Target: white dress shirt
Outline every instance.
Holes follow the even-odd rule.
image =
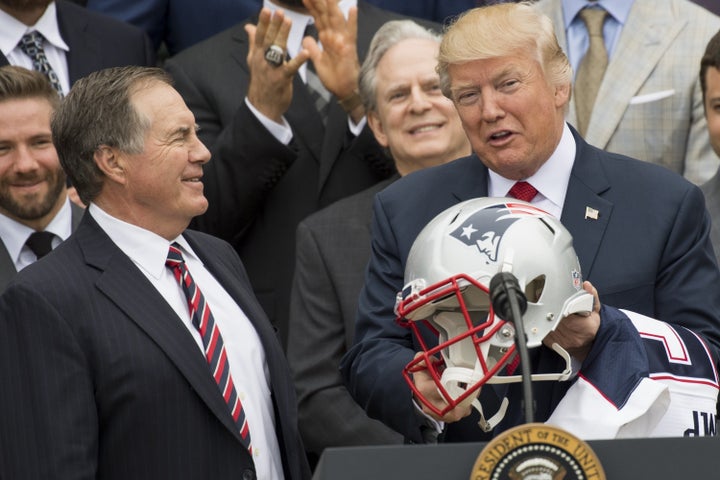
[[[234,384],[247,418],[253,447],[253,457],[258,479],[282,480],[284,476],[275,429],[275,420],[270,388],[270,379],[265,358],[265,352],[255,329],[245,314],[223,287],[205,267],[182,235],[170,242],[152,232],[112,217],[92,202],[88,208],[93,218],[111,239],[134,263],[178,315],[178,320],[182,322],[194,339],[205,362],[203,342],[199,332],[192,323],[185,295],[170,269],[165,266],[170,244],[176,241],[180,246],[184,259],[191,276],[204,296],[223,338]]]
[[[41,33],[45,38],[44,49],[48,62],[58,76],[64,94],[69,93],[70,83],[66,55],[69,50],[68,46],[61,37],[57,20],[55,3],[51,2],[35,25],[29,27],[0,9],[0,49],[11,65],[21,66],[33,70],[32,60],[22,51],[18,45],[24,34],[34,31]]]
[[[531,184],[539,193],[530,203],[542,209],[560,220],[572,168],[574,163],[576,151],[576,144],[568,125],[564,124],[562,137],[556,149],[550,157],[533,176],[523,180]],[[516,182],[516,180],[508,180],[489,169],[488,186],[488,197],[507,197],[510,189]]]
[[[28,238],[35,230],[0,213],[0,237],[8,253],[14,264],[17,271],[19,271],[37,260],[36,255],[25,244]],[[64,204],[45,229],[47,231],[57,235],[52,241],[52,249],[56,248],[60,243],[68,238],[72,232],[72,213],[69,199],[66,199]]]

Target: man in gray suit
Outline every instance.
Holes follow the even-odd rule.
[[[551,18],[561,47],[568,55],[573,71],[577,72],[588,48],[587,29],[580,13],[586,7],[608,11],[602,28],[608,61],[585,132],[579,129],[587,142],[599,148],[665,166],[699,185],[714,175],[719,163],[707,140],[705,119],[702,108],[702,95],[696,73],[701,53],[710,38],[720,27],[720,18],[688,0],[541,0],[535,5]],[[576,83],[565,119],[574,126],[578,126],[577,100],[580,93]]]
[[[318,456],[326,447],[400,443],[403,437],[377,421],[370,419],[348,394],[338,371],[339,360],[352,343],[359,294],[362,288],[365,266],[370,255],[370,222],[374,195],[393,181],[394,177],[355,195],[339,201],[301,222],[297,234],[297,259],[290,304],[288,355],[299,397],[299,425],[307,448]],[[453,160],[469,154],[470,146],[452,102],[441,93],[435,67],[440,37],[410,20],[387,22],[375,35],[361,70],[359,83],[370,127],[379,143],[389,151],[400,175]]]
[[[66,176],[60,164],[51,138],[50,117],[61,99],[43,74],[17,66],[0,67],[0,244],[0,291],[2,291],[16,272],[33,262],[66,239],[79,224],[83,209],[71,203],[67,197]]]
[[[703,101],[708,130],[709,139],[715,153],[720,157],[720,31],[709,42],[700,63],[700,82],[702,87]],[[711,216],[712,226],[710,236],[718,263],[720,264],[720,169],[710,180],[701,186],[706,200],[706,206]]]

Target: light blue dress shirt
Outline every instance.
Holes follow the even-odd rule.
[[[583,0],[562,0],[564,25],[568,47],[567,52],[573,72],[577,72],[578,66],[588,47],[589,43],[587,30],[583,21],[578,14],[584,7],[594,5],[604,8],[609,14],[604,22],[603,33],[609,60],[613,54],[623,26],[626,22],[633,3],[633,0],[597,0],[593,1]]]

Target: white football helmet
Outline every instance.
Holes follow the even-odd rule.
[[[503,417],[507,399],[497,414],[486,420],[477,397],[481,386],[487,383],[521,382],[523,378],[506,367],[515,354],[515,330],[512,324],[499,318],[492,309],[489,293],[490,280],[499,272],[510,272],[516,277],[527,298],[527,310],[523,317],[528,349],[538,347],[563,317],[576,313],[587,313],[592,310],[593,296],[582,289],[582,276],[570,233],[550,214],[525,202],[508,198],[478,198],[459,203],[436,216],[419,234],[410,251],[406,266],[403,291],[397,294],[395,310],[400,323],[412,328],[424,351],[404,369],[405,379],[421,401],[440,417],[458,405],[472,404],[480,413],[480,427],[490,431]],[[436,409],[414,386],[411,374],[425,369],[434,380],[438,391],[449,405],[443,410]],[[555,343],[552,348],[566,360],[563,372],[532,375],[533,380],[565,380],[571,375],[571,360],[567,352]],[[438,337],[438,346],[426,346],[419,329],[421,324],[428,326]]]

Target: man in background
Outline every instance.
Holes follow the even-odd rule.
[[[664,166],[700,185],[712,176],[720,163],[708,143],[702,104],[702,94],[696,73],[701,54],[711,36],[720,28],[720,18],[688,0],[540,0],[536,6],[552,19],[560,46],[567,54],[575,75],[572,97],[569,102],[566,118],[592,146]]]
[[[43,74],[17,66],[0,66],[0,292],[17,272],[42,257],[68,237],[79,224],[84,210],[68,201],[65,174],[60,164],[52,139],[50,124],[51,116],[61,100],[59,95]]]
[[[155,55],[148,37],[138,28],[112,18],[88,10],[65,0],[0,0],[0,66],[10,64],[40,71],[46,75],[59,93],[66,94],[74,82],[92,72],[108,67],[130,65],[153,66],[155,62]]]
[[[241,256],[258,298],[286,345],[290,292],[295,256],[295,234],[298,223],[309,214],[341,198],[359,192],[395,174],[393,162],[384,153],[366,125],[363,106],[358,93],[359,70],[372,36],[387,21],[404,17],[356,0],[266,0],[258,18],[237,25],[167,60],[165,67],[174,78],[177,88],[198,120],[200,138],[212,152],[213,161],[208,166],[204,179],[210,207],[206,213],[194,220],[193,227],[230,241]]]
[[[707,122],[709,140],[716,155],[720,156],[720,30],[708,43],[704,54],[701,60],[699,77],[702,88],[704,111]],[[712,220],[712,229],[710,234],[716,257],[720,265],[720,169],[710,180],[701,187],[705,195],[706,205]]]

